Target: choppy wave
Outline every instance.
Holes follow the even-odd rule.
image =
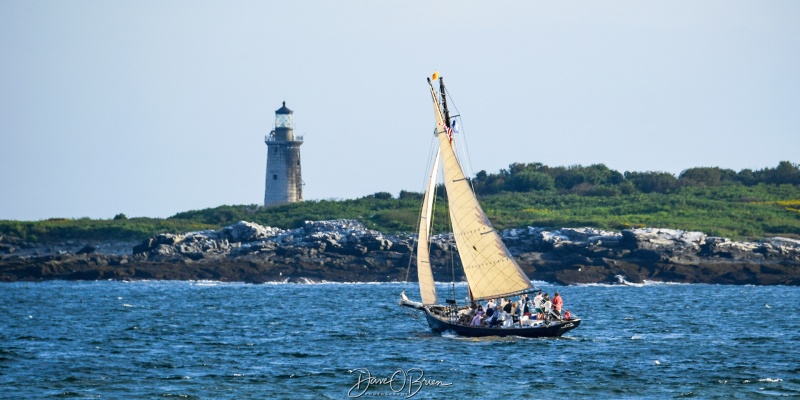
[[[581,283],[570,286],[593,287],[637,287],[660,286],[676,286],[699,285],[710,285],[708,284],[694,284],[678,282],[674,282],[652,281],[645,280],[641,283],[633,283],[627,282],[623,284],[615,282],[613,283]]]
[[[592,285],[558,287],[568,310],[584,319],[581,326],[560,339],[466,338],[450,333],[434,334],[421,316],[394,304],[403,283],[326,282],[259,285],[212,281],[56,282],[0,284],[0,371],[0,386],[16,398],[73,396],[111,398],[147,398],[175,396],[190,398],[345,398],[358,377],[349,371],[365,367],[377,379],[419,368],[427,378],[452,383],[449,387],[424,387],[416,398],[505,398],[510,393],[530,393],[549,398],[748,398],[769,395],[800,397],[800,380],[794,378],[800,364],[800,343],[796,328],[800,323],[800,298],[795,287],[652,284],[631,290]],[[364,399],[392,394],[375,384]],[[502,380],[502,390],[492,392],[485,383],[495,377]],[[743,299],[751,299],[754,307],[743,307]],[[549,289],[550,282],[534,282]],[[467,288],[459,282],[459,295]]]
[[[357,286],[366,285],[398,285],[402,283],[398,282],[339,282],[323,280],[318,280],[311,278],[288,278],[281,281],[262,282],[260,285],[295,285],[299,286],[308,285],[359,285]]]

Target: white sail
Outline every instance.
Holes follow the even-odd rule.
[[[453,136],[448,133],[436,93],[431,86],[437,125],[436,131],[440,144],[440,154],[454,237],[473,300],[479,300],[491,298],[506,297],[533,289],[532,283],[516,262],[492,226],[478,202],[460,165],[453,147]]]
[[[426,305],[436,304],[438,300],[435,284],[430,263],[429,250],[429,246],[430,230],[432,222],[433,203],[435,195],[436,176],[438,172],[440,155],[437,149],[434,162],[429,176],[420,217],[419,230],[417,244],[417,264],[418,278],[422,303]]]

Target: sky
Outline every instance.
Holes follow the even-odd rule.
[[[267,150],[263,137],[273,129],[275,113],[283,101],[294,111],[295,134],[304,135],[301,155],[305,200],[357,198],[377,192],[422,191],[435,122],[425,78],[437,70],[443,75],[467,140],[471,170],[494,173],[514,162],[539,162],[552,166],[603,164],[618,171],[665,171],[675,174],[692,167],[715,166],[736,170],[774,167],[783,160],[800,163],[800,4],[795,1],[398,1],[22,1],[0,0],[0,221],[57,218],[167,217],[179,212],[233,204],[263,204]]]

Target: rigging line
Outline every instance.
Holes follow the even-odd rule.
[[[434,228],[436,203],[437,203],[436,186],[435,182],[438,182],[439,171],[442,167],[441,164],[435,173],[428,177],[434,181],[434,189],[427,195],[432,196],[429,206],[430,208],[428,213],[430,216],[430,220],[425,222],[428,224],[427,238],[426,239],[428,247],[428,263],[431,273],[431,277],[433,281],[434,288],[435,290],[435,279],[433,275],[433,266],[430,257],[430,246]],[[433,139],[437,142],[431,146],[435,149],[432,156],[435,164],[436,157],[439,157],[439,146],[438,139],[434,135]],[[425,191],[427,194],[428,187],[426,187]],[[438,294],[436,300],[438,303]],[[423,195],[423,202],[425,200]],[[420,223],[421,225],[421,218]]]
[[[455,247],[455,236],[453,233],[452,238],[452,246],[448,241],[448,249],[445,261],[449,261],[451,268],[451,284],[455,284],[455,258],[454,254],[453,247]],[[450,214],[451,209],[449,201],[449,193],[444,189],[445,201],[446,206],[447,204],[447,214]],[[445,218],[446,222],[446,229],[451,232],[453,231],[452,216],[451,214],[450,218]]]
[[[458,118],[460,125],[460,132],[463,139],[463,143],[464,151],[467,163],[468,171],[467,175],[470,177],[474,176],[474,170],[471,163],[471,158],[469,152],[468,143],[466,135],[466,130],[463,125],[463,119],[459,110],[455,102],[453,97],[450,93],[447,87],[445,87],[445,91],[450,100],[451,107],[456,111],[456,115],[452,118]],[[473,185],[473,179],[468,179],[470,187],[477,198]]]
[[[430,244],[431,240],[430,240],[433,235],[435,218],[435,212],[437,200],[436,190],[436,186],[434,183],[434,188],[431,194],[429,195],[433,196],[430,206],[430,221],[428,221],[429,228],[428,232],[428,236],[427,240],[429,249],[430,249]],[[433,178],[434,180],[438,181],[439,171],[437,170]],[[441,164],[438,168],[441,169]]]
[[[423,203],[424,201],[424,194],[427,190],[426,184],[427,180],[427,173],[430,169],[434,160],[435,155],[438,154],[438,139],[433,135],[429,147],[429,151],[428,162],[426,166],[422,184],[423,188],[422,192],[423,194]],[[409,259],[403,288],[406,289],[410,274],[410,270],[415,253],[417,241],[416,235],[412,233],[411,250],[409,254]],[[420,211],[418,215],[415,232],[419,232],[422,216],[422,207],[420,207]]]

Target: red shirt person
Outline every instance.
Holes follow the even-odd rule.
[[[558,292],[556,292],[552,300],[552,304],[553,308],[557,313],[560,317],[561,316],[561,312],[563,305],[563,300]]]

